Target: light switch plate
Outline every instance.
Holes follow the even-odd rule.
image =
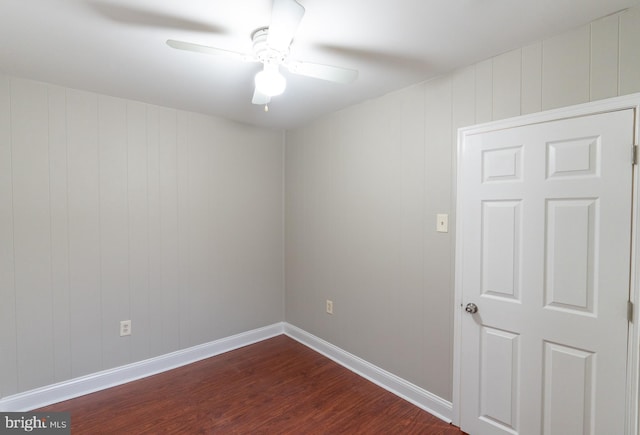
[[[436,228],[437,232],[441,232],[446,233],[448,232],[448,214],[437,214],[436,216],[437,220],[437,224]]]

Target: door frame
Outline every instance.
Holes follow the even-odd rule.
[[[628,435],[640,433],[640,413],[638,409],[640,404],[640,266],[637,262],[640,258],[640,235],[638,231],[640,227],[639,205],[640,201],[639,164],[633,165],[631,249],[630,256],[631,265],[630,272],[630,299],[633,304],[632,323],[629,328],[627,364],[626,431]],[[457,186],[461,185],[460,180],[461,154],[462,146],[469,135],[539,123],[629,109],[633,109],[635,114],[634,137],[634,144],[629,144],[629,162],[632,163],[632,145],[638,145],[640,134],[640,93],[639,93],[526,115],[460,128],[458,134],[456,155],[457,163],[453,181],[456,188],[456,209],[460,211],[462,198],[458,193]],[[453,366],[453,423],[460,426],[461,388],[461,358],[463,297],[462,292],[462,257],[461,252],[463,244],[462,236],[455,230],[455,272]],[[466,217],[456,212],[455,228],[461,228]]]

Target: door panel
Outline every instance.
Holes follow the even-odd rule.
[[[593,403],[595,373],[594,368],[596,356],[591,352],[544,341],[544,407],[543,411],[544,433],[557,435],[570,434],[587,434],[592,433],[592,421],[595,416],[593,410]]]
[[[598,226],[597,217],[599,213],[598,199],[571,199],[547,200],[547,237],[545,253],[546,265],[545,307],[570,310],[579,313],[593,314],[595,294],[595,266],[594,261],[596,257],[595,248],[597,244],[596,230]]]
[[[510,332],[487,327],[482,327],[481,348],[482,355],[481,368],[481,379],[480,414],[481,418],[510,430],[517,427],[518,371],[518,360],[519,350],[518,335]]]
[[[463,430],[472,434],[595,434],[624,432],[628,320],[626,316],[630,269],[632,173],[630,150],[633,142],[634,110],[618,111],[466,135],[460,152],[459,205],[459,263],[463,306],[473,302],[478,308],[477,314],[463,313],[461,320],[460,424]]]
[[[519,263],[521,259],[520,250],[521,228],[521,201],[482,201],[482,224],[482,294],[519,301],[520,285]]]
[[[588,137],[547,143],[547,170],[548,178],[571,177],[591,177],[599,175],[598,169],[599,165],[600,141],[600,137]]]

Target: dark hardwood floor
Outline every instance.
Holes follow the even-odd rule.
[[[71,413],[72,434],[202,434],[206,433],[231,434],[463,434],[457,427],[450,425],[366,380],[294,340],[284,335],[166,372],[113,388],[49,406],[37,411],[67,411]]]

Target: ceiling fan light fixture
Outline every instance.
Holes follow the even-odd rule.
[[[254,78],[255,86],[252,100],[252,104],[265,106],[271,101],[271,97],[283,94],[287,85],[286,80],[280,72],[280,67],[286,68],[290,73],[337,83],[351,83],[357,78],[358,74],[356,70],[316,63],[290,59],[290,47],[305,12],[304,6],[299,3],[300,0],[273,0],[271,19],[269,26],[257,28],[251,35],[252,47],[252,53],[239,52],[177,40],[167,40],[167,45],[173,48],[188,51],[213,55],[219,55],[247,62],[255,62],[263,65],[263,70],[257,73]]]
[[[259,92],[270,97],[279,95],[283,93],[286,87],[286,80],[278,70],[278,66],[266,63],[263,70],[257,73],[255,77],[255,86]]]

